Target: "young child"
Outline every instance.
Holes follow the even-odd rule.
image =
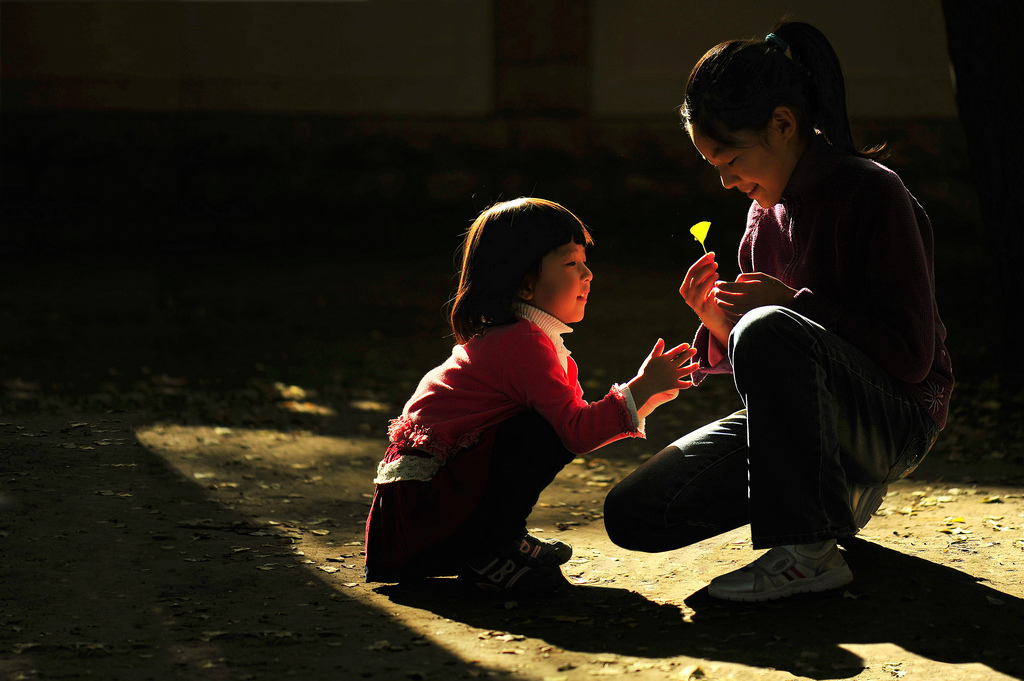
[[[430,576],[455,575],[475,591],[545,591],[565,582],[559,566],[571,558],[571,547],[561,542],[540,540],[526,533],[526,520],[543,489],[577,453],[584,453],[623,437],[642,437],[644,417],[690,385],[692,349],[685,343],[666,352],[660,338],[634,378],[625,385],[615,385],[603,399],[589,404],[583,400],[576,364],[560,338],[583,319],[593,276],[586,264],[586,246],[593,242],[585,226],[574,214],[554,202],[533,198],[523,198],[498,204],[482,212],[469,229],[463,245],[460,281],[449,318],[457,343],[448,360],[425,375],[399,418],[391,421],[389,447],[377,471],[376,486],[366,528],[366,581],[393,582]]]
[[[849,130],[841,65],[829,42],[818,30],[804,23],[783,23],[764,39],[725,42],[707,52],[690,74],[681,113],[693,145],[719,171],[724,187],[737,189],[753,199],[739,251],[740,275],[734,283],[719,282],[714,252],[699,258],[688,271],[679,292],[702,321],[694,343],[701,368],[692,377],[697,384],[709,373],[731,372],[745,409],[679,439],[634,471],[609,493],[605,507],[605,523],[613,542],[630,549],[664,552],[749,524],[754,549],[771,549],[748,566],[711,580],[709,595],[728,600],[759,601],[842,586],[853,578],[835,540],[856,534],[878,508],[890,483],[908,474],[922,461],[945,422],[954,382],[934,293],[932,228],[926,214],[895,173],[874,161],[882,148],[858,152]]]

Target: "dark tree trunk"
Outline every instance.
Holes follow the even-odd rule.
[[[1024,94],[1024,4],[1018,0],[943,0],[949,54],[954,72],[957,105],[965,134],[987,238],[988,264],[995,291],[979,290],[978,296],[999,300],[997,328],[1001,327],[997,358],[1001,372],[1007,380],[1003,387],[1019,386],[1024,373],[1024,352],[1020,349],[1024,336],[1024,236],[1022,202],[1024,198],[1024,119],[1021,114]],[[980,282],[963,281],[965,286],[983,286]]]

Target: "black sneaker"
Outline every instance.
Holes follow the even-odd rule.
[[[516,551],[524,557],[541,565],[562,565],[572,558],[573,549],[569,544],[553,539],[545,540],[526,533],[516,544]]]
[[[475,593],[524,595],[549,593],[568,583],[559,565],[534,566],[526,565],[515,557],[509,558],[495,558],[485,564],[477,566],[471,565],[457,576],[459,585]]]
[[[551,591],[565,584],[566,580],[559,567],[572,557],[571,545],[555,540],[543,540],[527,534],[499,551],[472,562],[459,574],[459,582],[475,590],[493,593],[512,591],[518,593]]]

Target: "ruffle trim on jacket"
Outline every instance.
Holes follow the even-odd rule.
[[[415,450],[427,456],[416,454],[402,454],[397,458],[390,461],[384,460],[379,463],[374,484],[382,484],[409,480],[422,481],[430,481],[449,459],[460,451],[476,446],[480,439],[480,434],[476,432],[468,433],[457,439],[454,443],[440,437],[428,427],[417,423],[405,416],[391,420],[388,433],[392,446],[404,450]]]
[[[447,440],[439,436],[428,427],[414,422],[406,416],[391,420],[388,432],[390,442],[401,446],[419,450],[428,454],[444,462],[456,452],[473,446],[478,443],[480,435],[475,432],[466,433],[453,442]]]
[[[430,481],[445,463],[434,457],[427,457],[412,455],[403,455],[393,461],[379,463],[374,484],[383,484],[404,481]]]
[[[637,408],[631,394],[625,385],[614,384],[609,391],[619,406],[620,423],[621,431],[631,437],[638,437],[646,439],[645,426],[645,419],[641,419],[637,413]]]

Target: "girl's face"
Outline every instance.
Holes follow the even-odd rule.
[[[542,259],[538,275],[535,280],[526,284],[520,292],[521,299],[550,314],[566,324],[578,322],[583,319],[591,282],[593,276],[586,264],[585,246],[570,242],[546,254]]]
[[[690,128],[690,136],[699,153],[718,170],[723,186],[728,189],[736,188],[766,209],[779,203],[794,168],[806,146],[797,133],[795,118],[787,107],[780,107],[776,109],[771,122],[763,135],[749,131],[739,131],[733,135],[735,142],[730,145],[723,145],[705,136],[698,129]]]

